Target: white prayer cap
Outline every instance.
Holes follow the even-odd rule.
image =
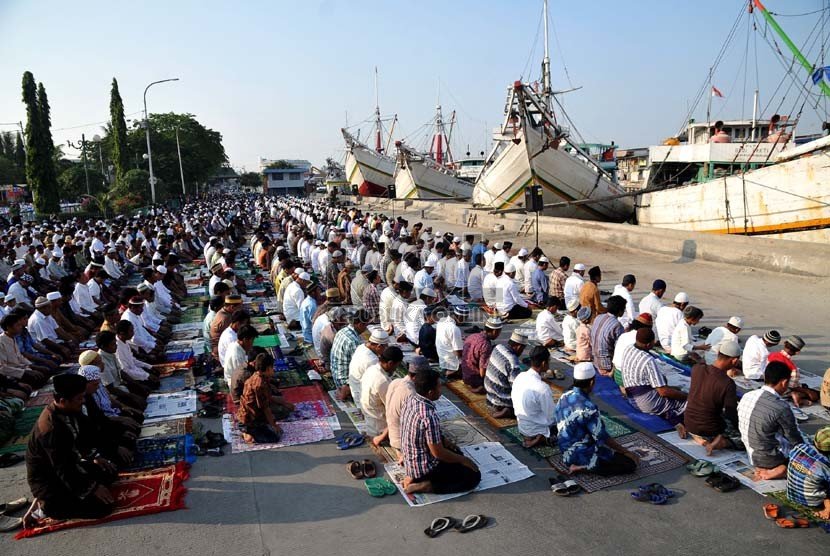
[[[16,298],[11,294],[7,294],[6,296],[5,294],[4,300],[5,302],[9,302],[15,300]]]
[[[718,350],[720,354],[730,357],[739,357],[741,354],[741,350],[740,346],[737,341],[731,340],[720,343]]]
[[[684,292],[680,292],[675,296],[674,301],[676,303],[687,303],[691,300],[689,300],[689,296]]]
[[[437,262],[437,258],[436,255],[431,253],[428,257],[424,265],[425,267],[429,267],[434,268]]]
[[[421,295],[424,296],[424,295],[430,297],[436,297],[436,292],[432,289],[428,287],[426,288],[425,288],[421,291]]]
[[[384,330],[380,328],[373,330],[368,341],[375,344],[385,345],[389,343],[390,339],[389,334]]]
[[[63,257],[63,251],[59,246],[58,248],[57,246],[53,248],[52,253],[52,257],[57,258],[59,258]]]
[[[584,264],[582,263],[578,263],[574,265],[574,270],[577,271],[584,271],[586,268]]]
[[[741,317],[736,316],[732,316],[727,323],[737,328],[743,328],[743,321]]]
[[[493,246],[496,250],[498,250],[502,248],[502,243],[500,242],[495,242]]]
[[[518,253],[518,256],[521,257],[527,256],[529,253],[527,249],[525,248],[521,248]]]
[[[368,273],[375,269],[374,268],[371,264],[364,264],[361,268],[361,272]]]
[[[163,265],[159,265],[155,267],[155,270],[161,274],[166,274],[167,272],[167,268]]]
[[[498,317],[489,317],[485,322],[485,328],[496,330],[503,328],[503,321]]]
[[[141,292],[150,290],[151,288],[146,282],[142,282],[136,287],[137,291]]]
[[[539,260],[538,262],[541,264],[542,263],[548,263],[550,262],[548,258],[544,256],[542,256]]]
[[[463,239],[459,236],[454,236],[453,239],[453,243],[460,243],[462,240]]]
[[[343,252],[338,250],[332,253],[332,258],[342,257],[343,256]]]
[[[228,254],[232,251],[228,248],[224,248],[222,252],[223,256],[224,254]]]
[[[574,380],[587,380],[593,378],[596,374],[596,370],[592,362],[581,362],[574,365],[573,376]]]
[[[40,265],[45,265],[47,264],[45,260],[43,258],[39,257],[35,259],[35,262]]]
[[[306,272],[302,272],[298,275],[298,279],[302,280],[309,281],[311,280],[311,276]]]
[[[63,297],[62,296],[58,291],[47,292],[46,298],[50,301],[56,301],[61,299]]]
[[[35,307],[43,307],[51,304],[50,303],[50,302],[46,297],[40,296],[36,298],[35,303]]]
[[[92,365],[83,365],[78,369],[77,374],[85,378],[88,382],[92,382],[100,380],[101,376],[99,367]]]
[[[25,260],[21,259],[16,259],[13,264],[11,268],[13,271],[16,270],[24,268],[26,265]]]
[[[576,310],[579,306],[579,300],[575,298],[573,299],[572,299],[567,303],[566,307],[568,311],[572,311]]]
[[[527,345],[528,341],[528,338],[517,331],[515,331],[511,334],[510,341],[522,345]]]
[[[512,263],[508,263],[504,268],[504,272],[507,273],[512,273],[516,272],[516,268],[515,267]]]
[[[110,247],[107,251],[108,254],[112,254],[117,253],[117,251],[115,247]]]

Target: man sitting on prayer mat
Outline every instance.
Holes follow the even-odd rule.
[[[542,376],[548,371],[550,355],[547,349],[541,346],[535,346],[530,354],[531,367],[527,370],[520,373],[514,381],[511,394],[514,410],[518,423],[518,428],[524,439],[523,446],[528,449],[541,443],[545,443],[556,437],[556,421],[554,416],[556,403],[549,385],[542,380]]]
[[[374,329],[367,342],[358,346],[353,355],[349,364],[349,372],[348,381],[351,393],[356,405],[360,408],[361,398],[361,384],[362,378],[367,369],[378,362],[378,358],[389,343],[390,339],[388,333],[381,329]]]
[[[589,397],[595,385],[596,370],[592,362],[582,362],[574,365],[573,374],[573,388],[562,395],[556,407],[555,414],[558,432],[558,442],[562,455],[563,464],[573,473],[584,471],[603,476],[609,476],[633,473],[639,462],[639,457],[624,448],[609,436],[601,419],[601,412]]]
[[[464,341],[461,360],[461,366],[463,381],[475,394],[485,394],[484,381],[487,367],[493,348],[493,343],[499,336],[503,327],[503,323],[499,317],[491,317],[486,320],[483,331],[468,336]]]
[[[436,339],[435,346],[441,371],[447,379],[457,378],[461,375],[460,368],[461,364],[460,360],[463,353],[463,336],[459,326],[467,318],[469,311],[466,306],[460,305],[452,308],[451,314],[446,314],[436,325]]]
[[[784,364],[790,370],[791,374],[787,391],[784,395],[792,398],[794,404],[799,408],[802,404],[809,405],[819,401],[819,392],[801,383],[800,378],[800,372],[793,359],[805,346],[804,340],[799,336],[793,335],[784,340],[784,345],[782,350],[770,354],[767,359],[768,364],[775,361]]]
[[[254,362],[255,374],[245,381],[245,386],[239,402],[239,408],[236,415],[243,438],[248,443],[275,443],[280,441],[282,431],[278,424],[272,411],[272,397],[270,383],[270,378],[274,376],[274,358],[269,354],[263,353],[258,355]]]
[[[692,327],[698,324],[704,315],[702,310],[694,306],[689,305],[683,311],[683,317],[676,325],[671,336],[671,356],[685,364],[703,362],[703,357],[696,351],[705,352],[712,347],[707,343],[695,344],[693,338]]]
[[[739,429],[751,463],[755,468],[754,480],[778,479],[785,477],[787,470],[787,455],[792,446],[805,442],[788,402],[781,397],[789,387],[790,369],[782,362],[770,362],[765,371],[765,383],[763,387],[744,394],[738,405]]]
[[[441,494],[470,491],[478,485],[481,479],[481,474],[474,462],[460,454],[449,450],[444,444],[434,403],[441,395],[440,375],[431,369],[426,369],[415,375],[413,381],[415,392],[405,400],[401,414],[401,448],[406,476],[402,485],[406,493],[431,492]]]
[[[787,498],[792,502],[816,509],[814,514],[821,519],[830,520],[830,427],[826,426],[817,431],[813,444],[807,442],[797,445],[790,451],[787,475]]]
[[[683,422],[683,414],[686,408],[686,394],[679,390],[669,386],[666,378],[656,365],[656,360],[649,352],[655,345],[656,341],[653,329],[643,328],[637,331],[634,345],[628,347],[622,356],[622,380],[629,403],[643,413],[660,416],[676,428],[680,437],[685,438],[686,432]]]
[[[484,383],[486,394],[487,405],[493,417],[497,419],[513,417],[513,412],[511,395],[512,383],[521,370],[519,358],[524,350],[528,342],[527,338],[514,330],[507,344],[497,345],[492,352],[486,370]]]
[[[28,483],[35,498],[32,509],[39,509],[44,516],[56,519],[99,519],[111,513],[115,501],[107,486],[116,479],[116,468],[112,462],[99,455],[82,411],[85,401],[86,379],[76,374],[61,374],[54,377],[55,400],[43,410],[31,434],[26,453]]]
[[[535,321],[535,328],[538,341],[545,347],[551,348],[561,346],[563,342],[563,332],[561,326],[554,317],[561,305],[561,300],[555,296],[549,296],[546,301],[546,309],[540,312]]]
[[[401,412],[408,397],[415,393],[414,384],[414,377],[419,373],[430,369],[429,361],[421,356],[415,356],[409,361],[407,377],[393,379],[387,389],[386,399],[384,403],[385,407],[389,443],[396,453],[400,457],[401,443]]]
[[[236,340],[228,346],[223,363],[223,377],[228,388],[233,392],[236,384],[242,374],[244,373],[248,363],[248,353],[252,349],[254,340],[259,336],[258,332],[252,325],[246,324],[240,328],[236,336]]]
[[[379,358],[378,362],[366,369],[361,380],[359,403],[365,417],[366,433],[372,437],[371,441],[377,447],[388,438],[388,427],[385,404],[389,386],[391,382],[390,376],[403,360],[403,353],[399,347],[395,346],[385,347]]]
[[[704,446],[708,455],[720,449],[745,450],[738,427],[738,402],[735,382],[728,377],[727,373],[735,365],[741,354],[740,347],[735,341],[720,343],[718,359],[711,365],[701,363],[694,366],[691,372],[691,381],[684,418],[684,425],[694,441]]]
[[[763,380],[767,359],[770,353],[769,349],[779,344],[781,340],[780,333],[776,330],[768,330],[762,335],[752,335],[747,340],[743,352],[741,362],[741,370],[744,377],[753,380]]]
[[[579,323],[577,319],[577,315],[580,308],[578,299],[572,299],[566,306],[566,314],[562,322],[562,327],[564,350],[569,353],[575,353],[577,348],[577,334]]]

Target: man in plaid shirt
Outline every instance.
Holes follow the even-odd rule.
[[[369,283],[364,289],[362,299],[363,307],[369,315],[371,322],[378,322],[379,318],[379,313],[380,295],[377,286],[380,282],[380,275],[377,270],[373,270],[366,275],[366,277]]]
[[[555,296],[559,299],[564,300],[564,286],[567,279],[567,271],[569,270],[571,261],[568,257],[564,256],[560,258],[559,265],[550,276],[550,295]]]
[[[330,355],[330,366],[333,379],[337,388],[337,398],[341,400],[348,399],[351,395],[348,382],[349,370],[349,364],[356,349],[362,342],[360,335],[366,331],[369,321],[367,312],[362,309],[357,311],[351,316],[349,325],[338,331],[334,338]]]

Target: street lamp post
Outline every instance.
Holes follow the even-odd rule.
[[[176,128],[176,137],[177,147],[178,159],[180,170],[181,181],[182,187],[182,192],[183,196],[186,196],[185,184],[181,154],[180,148],[179,137],[179,125]]]
[[[107,181],[108,177],[104,166],[102,154],[101,141],[101,137],[97,134],[93,136],[93,142],[97,144],[99,153],[99,159],[101,168],[102,178],[105,191],[106,189]]]
[[[155,185],[156,181],[153,170],[152,157],[150,141],[149,119],[146,98],[147,92],[149,88],[156,84],[173,81],[178,81],[178,78],[171,78],[150,83],[145,89],[143,97],[144,103],[145,127],[150,178],[151,194],[152,203],[156,204],[156,194]]]
[[[82,134],[81,141],[81,149],[82,159],[85,177],[86,190],[88,196],[90,194],[90,190],[88,172],[86,157],[86,145],[85,136],[86,135]],[[67,141],[67,146],[70,148],[76,148],[77,143],[73,144],[71,141]]]

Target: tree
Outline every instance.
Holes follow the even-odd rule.
[[[266,167],[269,169],[294,169],[295,167],[294,165],[284,160],[278,160],[273,162]]]
[[[36,86],[32,73],[27,71],[23,74],[22,85],[22,99],[26,107],[27,115],[26,134],[26,161],[25,165],[27,181],[33,195],[36,212],[40,214],[53,214],[59,212],[60,206],[57,181],[53,157],[55,151],[50,129],[51,122],[48,98],[42,83]]]
[[[14,139],[13,135],[9,132],[4,132],[0,137],[0,156],[2,156],[9,161],[14,162],[15,158],[15,152]]]
[[[62,157],[62,151],[55,148],[51,132],[51,117],[47,94],[42,83],[38,83],[37,101],[41,114],[40,122],[43,145],[42,150],[44,158],[42,173],[41,196],[43,203],[42,212],[54,214],[60,212],[60,199],[58,191],[57,176],[55,169],[55,159]]]
[[[261,189],[262,185],[262,177],[260,173],[254,172],[244,172],[240,177],[240,183],[243,188]]]
[[[129,169],[129,150],[127,136],[127,129],[124,112],[123,102],[119,92],[117,80],[113,78],[112,82],[110,106],[110,114],[111,118],[110,127],[108,134],[111,152],[111,159],[115,169],[115,184],[120,183]]]
[[[105,191],[104,181],[104,177],[96,167],[87,167],[86,173],[81,163],[69,163],[70,165],[60,173],[58,178],[60,198],[64,200],[75,201],[82,195],[87,194],[87,175],[89,182],[89,192],[94,195]]]
[[[18,131],[16,138],[15,152],[15,156],[14,161],[17,167],[21,170],[25,170],[26,159],[26,155],[24,145],[24,143],[21,135]]]

